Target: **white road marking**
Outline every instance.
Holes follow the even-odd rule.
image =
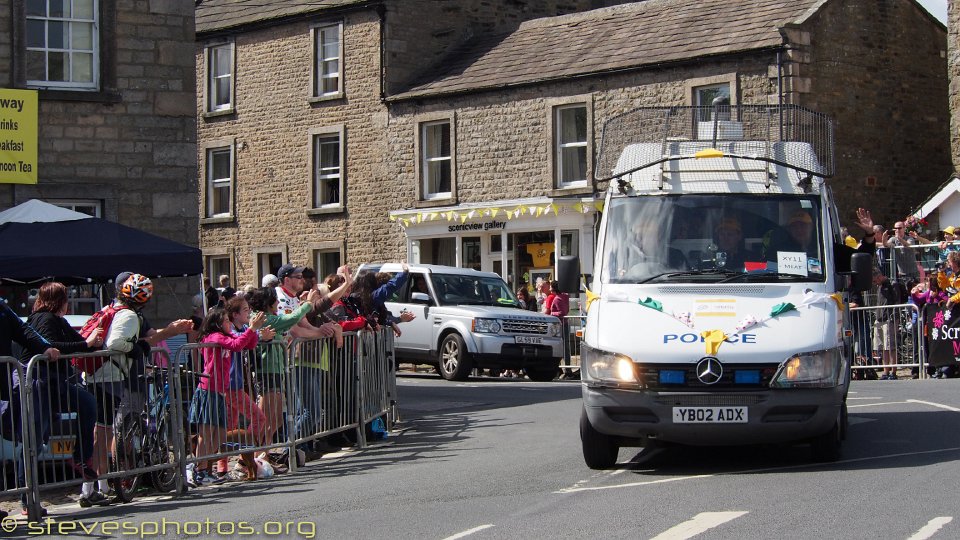
[[[584,487],[579,487],[584,481],[577,482],[573,487],[563,488],[554,492],[558,494],[591,491],[598,491],[636,487],[680,481],[708,478],[727,475],[751,474],[821,467],[825,465],[820,463],[806,463],[795,465],[742,470],[689,476],[673,477],[656,480],[604,486]],[[960,452],[960,446],[942,449],[871,456],[836,461],[830,464],[832,466],[876,460],[907,457],[941,453]]]
[[[877,400],[882,399],[884,398],[877,396],[879,397],[848,397],[848,401],[855,400]]]
[[[740,517],[748,513],[745,511],[729,511],[725,512],[704,512],[699,514],[692,519],[677,525],[662,533],[653,538],[652,540],[685,540],[691,538],[708,530]]]
[[[495,526],[492,524],[485,524],[456,534],[448,537],[442,540],[454,540],[465,537],[472,534],[486,529]]]
[[[932,519],[907,540],[925,540],[930,538],[936,534],[941,528],[952,521],[953,517],[937,517]]]
[[[897,401],[895,402],[869,403],[857,405],[848,405],[848,409],[864,407],[880,406],[884,405],[903,404],[908,403],[908,401]]]
[[[960,408],[957,408],[950,406],[942,404],[920,400],[908,399],[907,402],[910,403],[916,403],[923,404],[939,408],[954,412],[960,412]]]

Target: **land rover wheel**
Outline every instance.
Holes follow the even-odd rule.
[[[472,363],[469,359],[465,344],[461,336],[456,333],[451,333],[444,337],[441,343],[439,353],[439,372],[444,379],[454,381],[462,381],[468,378],[472,369]]]
[[[590,468],[596,470],[609,469],[616,464],[619,451],[619,447],[616,443],[614,438],[596,431],[590,423],[585,410],[582,410],[580,422],[580,433],[583,455],[586,465]]]

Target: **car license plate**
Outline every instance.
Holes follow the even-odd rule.
[[[52,453],[55,455],[68,454],[72,454],[74,450],[74,446],[75,442],[73,439],[69,439],[65,440],[55,440],[51,441],[52,445]]]
[[[543,337],[525,336],[515,336],[515,343],[522,344],[543,344]]]
[[[680,423],[701,424],[708,423],[748,423],[748,407],[673,407],[673,423]]]

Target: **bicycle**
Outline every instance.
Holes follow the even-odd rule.
[[[115,494],[115,501],[126,503],[131,501],[140,487],[144,474],[149,474],[151,483],[158,492],[165,493],[175,489],[178,475],[171,438],[174,425],[170,407],[169,376],[170,368],[147,365],[146,373],[137,377],[144,380],[147,389],[144,407],[134,421],[130,416],[118,418],[114,425],[115,450],[111,460],[111,468],[122,471],[133,470],[160,465],[170,466],[144,473],[139,473],[114,479],[110,482]]]

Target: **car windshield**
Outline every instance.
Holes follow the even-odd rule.
[[[686,194],[681,196],[618,197],[611,200],[603,242],[603,264],[601,278],[604,283],[825,281],[819,198],[812,196],[780,196],[737,194]]]
[[[464,275],[454,274],[441,274],[433,273],[432,277],[433,285],[438,297],[437,301],[442,305],[482,305],[520,307],[520,304],[512,292],[500,278],[496,277]]]

